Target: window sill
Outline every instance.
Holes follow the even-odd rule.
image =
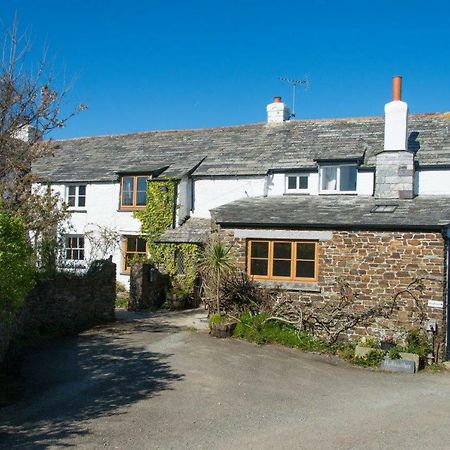
[[[145,206],[141,206],[143,207],[136,207],[124,208],[120,208],[116,211],[121,212],[128,212],[141,211],[145,209]]]
[[[319,195],[354,195],[354,196],[358,195],[358,192],[356,191],[352,192],[344,191],[346,192],[340,191],[330,191],[332,192],[325,191],[321,191],[320,190]]]
[[[70,213],[87,213],[87,209],[70,208],[69,208],[66,210]]]
[[[285,281],[263,280],[254,280],[255,283],[261,287],[265,288],[269,288],[295,291],[314,292],[321,292],[321,289],[317,282],[297,282]]]
[[[292,191],[294,192],[285,192],[284,195],[310,195],[312,194],[308,191],[294,191],[296,192]]]
[[[130,272],[126,272],[122,271],[118,274],[126,276],[130,276]]]

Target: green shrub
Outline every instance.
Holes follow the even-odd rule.
[[[35,282],[35,270],[32,261],[32,249],[26,238],[26,230],[22,219],[18,215],[0,211],[0,312],[8,312],[13,311],[20,307],[26,295],[32,288]]]
[[[416,330],[412,330],[408,332],[406,340],[407,344],[406,351],[410,353],[414,353],[422,357],[426,357],[431,349],[430,343],[425,333],[418,329]]]
[[[245,313],[241,317],[233,333],[234,336],[248,340],[259,344],[276,343],[290,347],[298,348],[307,351],[327,351],[328,347],[324,341],[313,337],[306,331],[300,331],[288,324],[275,320],[265,321],[268,319],[268,315],[264,313],[256,315]]]
[[[398,344],[397,344],[390,349],[388,354],[390,359],[400,359],[400,354],[401,352],[405,352],[405,348],[402,346]]]
[[[373,350],[368,354],[364,357],[354,357],[352,361],[355,364],[360,366],[369,367],[378,367],[381,363],[385,356],[385,352],[381,350]]]
[[[210,326],[222,324],[230,322],[232,320],[228,315],[218,314],[215,314],[211,315],[208,321],[208,322]]]

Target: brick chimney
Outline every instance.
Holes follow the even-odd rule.
[[[408,150],[408,107],[407,103],[401,100],[402,87],[402,77],[396,75],[393,79],[392,101],[385,105],[385,119],[384,150],[377,155],[376,162],[376,176],[375,197],[379,198],[394,199],[409,199],[414,197],[414,154]]]
[[[282,101],[281,97],[274,97],[273,102],[267,105],[267,123],[282,123],[289,120],[291,114],[289,108]]]

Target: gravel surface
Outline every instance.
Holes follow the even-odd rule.
[[[414,375],[385,373],[352,367],[333,357],[307,353],[275,346],[261,347],[234,339],[220,340],[207,335],[203,310],[178,313],[146,314],[119,313],[119,322],[91,330],[78,336],[46,344],[26,354],[21,374],[25,380],[22,401],[0,410],[0,448],[40,449],[70,447],[85,449],[105,448],[124,449],[364,449],[450,449],[450,372]]]

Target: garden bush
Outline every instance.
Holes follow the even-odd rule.
[[[12,312],[21,306],[26,295],[32,288],[35,282],[35,270],[32,261],[32,249],[26,238],[26,231],[22,218],[16,214],[0,211],[0,313]]]

